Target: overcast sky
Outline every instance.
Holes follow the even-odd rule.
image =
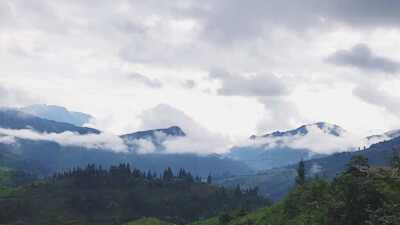
[[[247,138],[251,135],[295,128],[303,124],[324,121],[341,126],[345,129],[365,135],[400,128],[400,1],[345,0],[325,1],[318,0],[256,1],[150,1],[104,1],[100,0],[36,1],[0,0],[0,105],[16,107],[34,104],[48,104],[65,106],[70,110],[88,113],[97,118],[91,124],[103,130],[120,134],[139,130],[179,125],[188,133],[203,137],[216,136],[230,139]]]

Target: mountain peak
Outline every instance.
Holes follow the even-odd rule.
[[[51,120],[59,122],[64,122],[76,125],[77,126],[82,126],[87,123],[89,122],[90,118],[92,118],[92,116],[84,113],[79,112],[75,112],[67,110],[65,107],[55,105],[37,104],[36,105],[32,105],[16,109],[23,112],[28,113],[40,118],[45,119]]]
[[[151,130],[139,131],[123,135],[121,137],[125,138],[138,139],[151,138],[151,139],[155,138],[156,131],[157,132],[161,132],[165,133],[168,136],[186,136],[186,134],[182,131],[180,127],[176,126],[172,126],[168,128],[157,129]]]
[[[293,130],[286,131],[280,132],[282,131],[277,131],[267,134],[261,136],[259,136],[263,138],[270,137],[280,137],[289,135],[293,136],[294,135],[304,135],[308,133],[308,128],[311,126],[315,126],[322,130],[323,130],[334,136],[340,136],[340,132],[346,131],[337,125],[324,122],[317,122],[315,123],[303,125]],[[259,137],[255,135],[253,135],[249,138],[253,140],[257,138]]]

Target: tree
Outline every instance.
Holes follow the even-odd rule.
[[[306,177],[305,164],[303,160],[302,159],[299,163],[299,165],[297,171],[298,176],[297,176],[296,180],[296,184],[299,185],[303,185],[305,183],[306,179]]]
[[[210,183],[208,184],[212,183],[212,178],[210,172],[207,179],[207,183]]]
[[[394,172],[398,175],[400,175],[400,158],[398,152],[396,148],[392,148],[392,154],[391,163],[391,167],[397,171]]]
[[[362,157],[364,156],[358,155],[360,156],[356,156],[352,157],[347,165],[348,169],[349,170],[354,167],[361,169],[361,167],[365,167],[369,168],[370,166],[368,162],[368,158]]]
[[[241,198],[242,194],[242,192],[239,184],[238,183],[235,189],[234,194],[236,198]]]
[[[147,176],[147,180],[153,180],[153,177],[150,170],[149,169]]]

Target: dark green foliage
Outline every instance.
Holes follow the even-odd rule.
[[[376,169],[370,171],[367,159],[361,156],[355,156],[350,159],[347,170],[338,174],[330,184],[326,178],[317,177],[313,180],[307,180],[302,185],[298,185],[292,190],[288,194],[282,203],[278,203],[258,213],[251,213],[244,216],[237,215],[230,224],[286,224],[290,225],[303,224],[361,225],[363,224],[386,225],[391,225],[400,224],[400,180],[397,174],[396,163],[392,163],[392,168]],[[396,153],[393,153],[392,162],[398,160]]]
[[[235,192],[234,193],[236,198],[240,199],[242,196],[242,192],[239,184],[238,183],[235,189]]]
[[[111,166],[109,170],[104,170],[101,166],[97,167],[93,164],[89,164],[83,169],[78,167],[68,171],[55,173],[54,177],[41,180],[34,184],[14,189],[3,197],[0,189],[0,223],[7,223],[17,220],[28,221],[33,224],[41,224],[45,221],[54,224],[63,224],[69,221],[76,221],[80,224],[103,222],[107,224],[116,224],[146,217],[154,217],[179,224],[186,224],[191,221],[218,215],[223,209],[234,210],[243,202],[240,215],[246,214],[248,209],[262,206],[268,203],[265,198],[258,195],[258,188],[247,189],[243,193],[240,189],[240,196],[232,189],[227,189],[195,180],[190,173],[182,169],[178,175],[174,176],[170,168],[166,169],[164,175],[161,179],[154,177],[151,171],[144,172],[136,168],[131,169],[129,164],[122,163],[117,166]]]
[[[207,178],[207,183],[212,183],[212,178],[210,173]]]
[[[306,176],[305,165],[303,160],[302,159],[299,163],[299,165],[297,171],[297,175],[298,175],[296,179],[296,184],[299,185],[303,185],[306,181]]]

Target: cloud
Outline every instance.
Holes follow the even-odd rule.
[[[128,78],[144,84],[150,87],[155,88],[160,88],[162,87],[162,83],[158,80],[153,80],[147,77],[137,73],[133,73],[128,75]]]
[[[394,97],[383,91],[379,90],[371,85],[359,85],[354,89],[353,94],[362,100],[373,105],[375,105],[381,107],[385,109],[389,112],[396,115],[400,115],[400,103],[398,99],[399,98]]]
[[[276,129],[288,128],[292,125],[292,122],[300,118],[299,113],[294,103],[286,98],[291,92],[289,84],[282,79],[277,77],[271,73],[264,73],[249,77],[245,77],[236,73],[231,73],[224,69],[213,67],[209,73],[209,77],[220,80],[221,82],[221,87],[217,91],[218,95],[234,96],[253,97],[264,106],[267,111],[261,118],[257,125],[256,129],[259,131],[270,131]]]
[[[377,71],[381,71],[387,73],[395,73],[399,69],[400,65],[399,63],[387,58],[379,56],[376,56],[366,44],[357,44],[349,50],[340,50],[334,53],[330,56],[325,59],[326,62],[329,63],[342,66],[347,66],[354,67],[365,70]]]
[[[373,144],[382,141],[391,139],[385,135],[368,139],[359,135],[342,130],[338,130],[340,136],[331,135],[328,128],[321,129],[316,125],[308,125],[306,128],[308,132],[304,135],[300,134],[294,135],[288,135],[280,137],[268,137],[256,138],[255,140],[251,140],[250,143],[255,146],[265,146],[265,151],[278,147],[289,147],[295,149],[307,149],[316,154],[331,154],[339,152],[350,151],[354,151],[359,148],[368,147]]]
[[[141,126],[142,130],[154,129],[164,127],[179,126],[187,135],[183,137],[159,136],[159,141],[163,146],[165,148],[164,153],[193,153],[201,155],[204,155],[212,153],[219,153],[226,152],[234,143],[227,137],[218,133],[209,131],[183,112],[175,108],[165,104],[160,104],[155,107],[144,111],[141,115]]]
[[[227,70],[216,68],[212,68],[209,73],[210,77],[220,79],[222,83],[222,87],[218,89],[218,94],[232,96],[232,95],[247,96],[279,96],[286,95],[290,93],[283,81],[271,73],[258,74],[254,76],[248,78],[236,73],[231,74]]]
[[[131,144],[135,145],[136,149],[139,154],[145,154],[154,153],[156,152],[156,148],[152,141],[153,140],[145,139],[135,139],[131,141]]]
[[[297,121],[301,121],[302,119],[299,111],[295,104],[291,101],[283,97],[257,97],[258,101],[263,104],[267,111],[267,113],[260,118],[256,126],[257,132],[271,132],[280,129],[289,129],[295,125]]]
[[[12,144],[16,143],[16,141],[14,137],[12,136],[6,136],[0,135],[0,143],[7,144]]]
[[[186,80],[183,84],[183,86],[189,89],[191,89],[195,87],[196,86],[196,82],[193,80]]]
[[[39,141],[50,141],[55,142],[63,146],[75,146],[84,147],[89,149],[93,149],[112,150],[118,152],[127,152],[127,147],[121,138],[115,135],[110,133],[90,134],[81,135],[77,133],[67,131],[60,133],[40,133],[33,130],[27,129],[21,129],[17,130],[0,128],[1,140],[2,142],[7,141],[11,143],[10,141],[17,139],[25,139]]]
[[[202,34],[202,38],[222,44],[229,44],[233,42],[239,43],[246,40],[255,39],[262,37],[276,26],[283,27],[301,33],[309,31],[309,28],[317,28],[322,29],[339,24],[350,26],[354,28],[375,27],[399,27],[400,21],[398,14],[400,7],[400,3],[396,1],[355,0],[351,1],[343,0],[323,0],[325,1],[311,0],[300,1],[294,0],[289,0],[284,2],[259,0],[247,1],[233,0],[235,1],[208,1],[202,9],[200,3],[193,10],[203,26]]]
[[[32,104],[32,102],[36,102],[39,100],[36,96],[26,92],[24,90],[17,88],[11,87],[5,83],[0,82],[0,106],[20,106],[28,104]]]

